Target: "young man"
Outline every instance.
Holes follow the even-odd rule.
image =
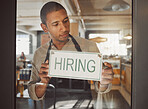
[[[49,59],[48,58],[49,54],[49,50],[53,49],[54,50],[62,50],[75,51],[94,52],[99,52],[99,51],[95,43],[83,38],[71,36],[69,33],[70,31],[70,24],[69,19],[67,15],[67,13],[64,7],[61,5],[55,2],[48,2],[42,7],[40,15],[42,23],[41,22],[41,26],[44,31],[44,32],[48,33],[51,39],[48,43],[44,45],[37,49],[34,55],[33,61],[32,65],[33,65],[32,73],[30,81],[28,87],[30,97],[35,100],[40,100],[44,97],[47,86],[47,85],[51,80],[52,78],[47,75],[49,66],[48,63]],[[110,64],[106,63],[104,64],[110,68],[103,70],[102,75],[102,79],[98,86],[99,86],[99,92],[104,93],[108,92],[110,89],[110,87],[109,87],[112,81],[113,77],[112,69]],[[35,83],[43,83],[42,85],[38,85]]]

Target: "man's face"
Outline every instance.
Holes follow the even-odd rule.
[[[58,11],[54,11],[47,14],[46,19],[46,23],[48,31],[53,41],[53,42],[57,43],[55,42],[67,42],[69,36],[70,26],[69,19],[65,10],[63,9],[62,9]]]

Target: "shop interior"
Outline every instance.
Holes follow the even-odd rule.
[[[110,92],[104,95],[100,95],[98,98],[99,102],[99,109],[131,109],[131,79],[132,71],[131,73],[132,61],[132,0],[52,0],[60,3],[66,8],[68,16],[70,20],[70,35],[81,37],[95,42],[103,56],[103,62],[107,62],[111,63],[113,68],[114,76],[112,83],[112,88]],[[33,55],[36,49],[41,46],[49,42],[50,38],[48,34],[44,33],[40,26],[41,21],[39,16],[41,6],[51,0],[17,0],[17,8],[16,31],[16,109],[53,109],[55,105],[56,109],[68,109],[72,108],[79,109],[86,109],[83,107],[87,107],[87,109],[91,109],[92,103],[91,97],[86,95],[91,92],[88,89],[87,81],[81,80],[76,80],[66,79],[67,84],[62,84],[62,80],[58,79],[58,89],[55,96],[51,96],[48,102],[42,101],[35,101],[29,98],[28,92],[27,85],[29,81],[31,73]],[[69,92],[72,96],[71,97],[67,96],[67,99],[63,100],[62,97],[67,95],[64,95],[64,90],[69,90]],[[26,59],[21,59],[22,52],[24,53]],[[56,96],[56,101],[54,106],[54,100]],[[81,85],[73,85],[77,83]]]

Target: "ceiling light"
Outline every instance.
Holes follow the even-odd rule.
[[[126,10],[130,8],[130,5],[126,2],[122,0],[112,0],[107,3],[107,4],[103,9],[103,10],[108,11],[122,11]]]
[[[131,40],[132,39],[132,35],[128,34],[122,38],[125,38],[123,39]]]
[[[107,38],[99,37],[95,37],[97,38],[91,38],[90,40],[98,43],[102,42],[106,42],[107,40]]]

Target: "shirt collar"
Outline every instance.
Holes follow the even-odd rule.
[[[53,44],[54,43],[50,41],[52,40],[50,39],[47,44],[48,44],[49,47],[50,43],[51,43],[52,48],[54,46],[56,48]],[[69,35],[68,40],[68,42],[66,44],[72,41],[71,37]]]

